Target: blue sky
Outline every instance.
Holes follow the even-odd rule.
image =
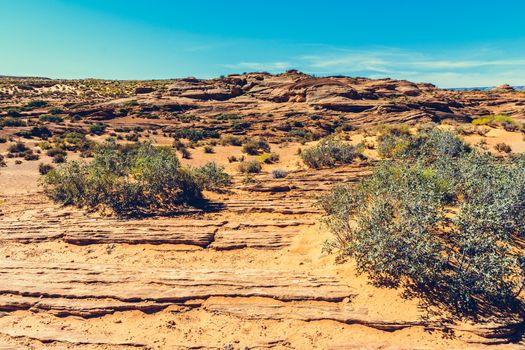
[[[153,79],[192,76],[208,78],[225,74],[252,71],[280,72],[291,68],[317,75],[345,74],[353,76],[388,77],[435,83],[442,87],[488,86],[502,84],[525,85],[525,1],[445,0],[428,1],[400,0],[353,1],[347,0],[257,1],[77,0],[0,0],[0,75],[31,75],[65,78]]]

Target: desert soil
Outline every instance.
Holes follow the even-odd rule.
[[[475,324],[451,322],[428,314],[417,299],[408,300],[402,297],[402,291],[372,287],[365,276],[357,274],[351,262],[337,264],[333,255],[322,254],[323,242],[331,236],[319,222],[322,213],[315,205],[315,197],[337,183],[354,181],[368,173],[370,165],[360,164],[329,170],[307,170],[300,167],[295,150],[302,145],[292,144],[273,148],[282,157],[279,166],[291,171],[286,179],[272,179],[269,167],[257,176],[255,184],[244,184],[240,176],[236,177],[232,193],[211,196],[210,210],[204,213],[189,212],[176,217],[161,217],[138,220],[122,220],[55,204],[44,197],[39,188],[36,162],[25,162],[16,166],[11,159],[2,171],[0,238],[0,271],[2,278],[0,301],[0,341],[6,349],[46,348],[105,349],[150,348],[159,349],[309,349],[422,349],[479,348],[518,349],[520,344],[507,342],[515,330],[500,330],[497,324]],[[201,150],[194,151],[191,165],[202,164],[210,158],[229,167],[226,156],[241,149],[217,146],[215,154],[206,154]],[[494,130],[494,138],[500,138],[502,131]]]
[[[525,349],[521,319],[471,322],[453,321],[444,311],[424,308],[419,299],[405,299],[402,290],[372,287],[365,275],[358,274],[352,261],[340,263],[322,251],[323,243],[332,236],[320,222],[322,211],[315,205],[316,197],[339,183],[357,181],[374,167],[374,154],[367,150],[370,160],[335,169],[311,170],[302,166],[296,151],[309,145],[295,142],[298,135],[323,136],[347,126],[362,128],[384,123],[416,123],[448,121],[468,125],[473,117],[504,113],[522,122],[525,118],[525,95],[507,87],[488,92],[461,92],[441,90],[429,84],[415,84],[403,81],[337,77],[316,78],[293,71],[278,75],[254,73],[204,81],[191,78],[161,82],[62,81],[40,79],[2,80],[0,86],[0,106],[4,109],[23,106],[30,100],[45,98],[51,103],[45,108],[24,111],[21,118],[30,122],[27,126],[2,128],[0,137],[11,138],[9,143],[0,143],[0,153],[5,155],[17,132],[30,129],[50,107],[62,107],[65,122],[47,124],[55,136],[72,129],[87,133],[92,123],[104,123],[109,126],[104,136],[88,136],[100,142],[109,132],[129,137],[131,128],[142,128],[140,141],[153,138],[156,143],[172,144],[171,132],[185,128],[217,131],[222,135],[261,136],[268,139],[281,160],[275,165],[264,165],[262,173],[254,176],[255,181],[247,184],[227,156],[242,156],[241,147],[217,145],[213,154],[204,153],[202,145],[192,150],[192,159],[182,161],[194,167],[214,160],[235,176],[231,191],[223,194],[205,193],[211,201],[205,211],[187,209],[177,216],[124,220],[57,204],[46,198],[38,184],[38,162],[52,163],[43,151],[40,160],[15,164],[15,159],[6,159],[7,167],[0,170],[0,349],[444,349]],[[523,134],[492,127],[486,136],[465,136],[472,144],[484,139],[491,150],[500,142],[508,143],[516,153],[525,151]],[[272,179],[271,169],[286,169],[290,174],[284,179]],[[354,131],[351,142],[361,142],[365,136]],[[23,140],[33,148],[40,139]],[[68,154],[68,160],[78,158],[78,154]],[[154,88],[140,91],[148,83]]]

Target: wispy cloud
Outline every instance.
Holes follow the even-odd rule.
[[[234,64],[225,64],[224,66],[231,69],[245,70],[260,71],[271,71],[269,72],[282,71],[293,67],[293,63],[282,61],[283,62],[276,61],[278,62],[241,62]]]
[[[470,52],[448,52],[439,54],[425,53],[415,51],[392,48],[381,48],[364,50],[353,50],[333,48],[328,48],[324,50],[318,50],[314,53],[308,53],[291,57],[285,61],[267,62],[242,62],[225,66],[232,69],[243,70],[263,70],[273,72],[277,72],[292,68],[296,68],[308,73],[320,75],[340,74],[366,76],[374,78],[390,77],[392,78],[431,82],[443,87],[493,85],[503,83],[519,85],[525,84],[525,59],[518,58],[500,59],[496,53],[484,48]]]

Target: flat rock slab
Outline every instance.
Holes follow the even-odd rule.
[[[349,324],[357,324],[385,331],[393,331],[416,326],[431,330],[438,330],[446,328],[472,333],[486,339],[485,343],[489,344],[494,343],[508,342],[514,337],[521,332],[523,320],[518,318],[502,320],[498,322],[491,321],[466,324],[444,323],[437,320],[421,319],[390,319],[384,315],[371,315],[366,307],[357,308],[350,303],[334,303],[290,302],[269,301],[259,302],[255,299],[242,302],[224,299],[220,300],[213,299],[207,301],[203,306],[206,310],[222,314],[227,314],[247,319],[287,320],[292,319],[310,322],[311,321],[329,320]]]
[[[277,302],[259,302],[254,301],[238,302],[231,302],[227,300],[217,301],[213,299],[205,303],[204,308],[209,311],[227,314],[250,319],[263,319],[284,320],[291,319],[305,321],[310,321],[331,320],[348,324],[359,324],[386,331],[393,331],[409,327],[426,325],[420,320],[392,319],[388,319],[371,316],[366,308],[357,308],[349,303],[325,303]]]
[[[72,207],[61,207],[42,197],[19,196],[15,201],[12,197],[0,223],[0,241],[6,242],[31,243],[58,240],[77,245],[122,243],[127,244],[180,244],[225,250],[248,248],[263,249],[278,249],[288,246],[303,227],[314,225],[317,220],[259,218],[233,222],[213,216],[197,217],[193,216],[161,217],[138,220],[134,219],[127,220],[91,215]],[[314,209],[310,201],[297,201],[290,203],[282,199],[269,200],[264,198],[248,199],[235,198],[228,201],[229,212],[260,212],[288,214],[315,213],[319,209]]]
[[[216,221],[213,226],[199,226],[187,227],[161,224],[149,225],[145,223],[124,223],[101,220],[98,222],[77,222],[69,224],[65,223],[50,224],[46,225],[42,224],[33,225],[29,222],[20,225],[4,223],[0,227],[0,241],[13,241],[23,243],[31,243],[54,240],[62,240],[68,243],[80,245],[114,243],[141,244],[187,244],[205,247],[211,243],[217,230],[221,223]]]
[[[74,332],[70,330],[65,330],[61,327],[51,325],[47,325],[43,328],[33,329],[35,328],[20,328],[2,324],[2,320],[0,318],[0,334],[8,336],[12,338],[27,338],[44,343],[64,343],[64,345],[71,345],[75,346],[88,345],[98,345],[104,348],[108,346],[112,349],[127,349],[131,348],[146,349],[150,348],[143,344],[132,342],[117,342],[109,340],[102,335],[98,335],[86,334],[82,332]],[[18,349],[20,348],[14,347],[12,349]]]
[[[262,228],[247,230],[221,230],[216,234],[215,241],[208,247],[218,250],[229,250],[246,248],[265,249],[280,249],[289,246],[298,233],[298,228],[268,228],[264,227]]]
[[[45,312],[59,317],[76,316],[87,318],[96,317],[118,312],[138,310],[147,313],[157,312],[171,305],[170,303],[159,303],[150,301],[140,302],[125,302],[113,299],[103,299],[105,298],[92,299],[56,298],[34,297],[18,295],[0,295],[0,312],[10,312],[24,310],[35,312]]]
[[[319,276],[308,273],[276,270],[234,269],[209,269],[135,268],[104,265],[72,264],[42,264],[38,265],[22,262],[1,262],[0,267],[0,296],[15,296],[30,297],[25,301],[19,298],[17,302],[23,310],[36,303],[35,298],[53,299],[53,303],[47,300],[39,307],[53,309],[57,312],[78,309],[70,314],[82,314],[82,310],[90,308],[89,303],[83,304],[79,299],[96,301],[91,308],[103,313],[104,307],[108,314],[117,308],[132,309],[131,303],[138,303],[136,309],[144,309],[155,306],[143,303],[148,302],[163,304],[178,304],[189,300],[204,299],[215,296],[238,297],[266,297],[282,301],[306,300],[339,301],[355,295],[355,291],[332,276]],[[9,301],[3,309],[16,309],[16,303]],[[103,298],[128,303],[102,302]]]

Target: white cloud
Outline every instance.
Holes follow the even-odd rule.
[[[293,66],[290,62],[282,62],[276,61],[278,62],[241,62],[234,64],[227,64],[223,66],[233,69],[245,70],[260,71],[271,71],[269,72],[281,71],[289,69]]]
[[[506,83],[514,85],[525,85],[525,59],[517,58],[500,59],[502,53],[480,48],[472,51],[427,53],[393,48],[383,48],[356,50],[333,48],[321,48],[301,48],[317,52],[290,57],[285,61],[255,62],[243,62],[223,66],[238,70],[261,70],[273,72],[278,72],[293,68],[315,75],[333,75],[337,74],[366,76],[373,78],[384,78],[405,79],[418,82],[430,82],[442,87],[455,87],[488,86]]]

